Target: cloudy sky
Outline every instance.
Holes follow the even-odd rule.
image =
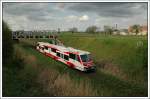
[[[100,2],[102,3],[3,3],[3,20],[7,22],[12,30],[23,30],[21,29],[28,30],[56,30],[59,28],[62,30],[68,30],[68,28],[76,27],[81,31],[85,30],[88,26],[94,25],[98,26],[102,30],[104,25],[115,26],[116,23],[119,29],[120,28],[128,28],[129,25],[137,24],[141,24],[142,25],[147,24],[147,3],[104,3]]]

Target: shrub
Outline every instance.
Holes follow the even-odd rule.
[[[11,31],[8,25],[3,21],[2,24],[2,51],[3,65],[7,63],[11,60],[13,53],[13,49],[12,36]]]

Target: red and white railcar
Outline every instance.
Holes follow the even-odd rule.
[[[38,42],[36,48],[37,50],[46,55],[50,57],[67,65],[72,68],[74,68],[82,71],[95,70],[95,66],[92,59],[91,60],[91,56],[89,52],[75,49],[70,47],[61,46],[48,43],[44,42]]]

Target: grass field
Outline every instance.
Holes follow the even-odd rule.
[[[148,71],[147,73],[148,66],[147,62],[148,60],[148,42],[146,36],[106,36],[102,35],[74,34],[60,34],[59,38],[65,45],[79,49],[84,50],[91,52],[94,61],[97,67],[96,72],[90,73],[85,73],[69,68],[65,65],[50,58],[42,54],[35,50],[33,46],[36,41],[50,41],[47,39],[22,39],[19,43],[15,44],[15,51],[16,51],[15,55],[23,60],[22,64],[24,68],[16,75],[20,75],[19,77],[17,76],[16,81],[9,83],[9,81],[5,81],[6,85],[8,85],[8,90],[4,89],[4,95],[9,96],[148,96]],[[7,79],[13,79],[13,77],[9,77],[9,75],[5,75]],[[29,86],[28,83],[32,83]],[[15,87],[12,85],[16,85]]]

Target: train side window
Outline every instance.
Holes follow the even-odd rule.
[[[48,48],[49,47],[45,46],[45,49],[48,50]]]
[[[71,53],[69,54],[69,58],[76,60],[76,55]]]
[[[44,50],[43,46],[42,49],[43,50]]]
[[[56,53],[56,49],[52,48],[51,49],[52,52]]]
[[[64,55],[64,59],[67,60],[69,60],[69,57],[66,55]]]
[[[57,51],[57,56],[60,57],[60,53],[58,52]]]

